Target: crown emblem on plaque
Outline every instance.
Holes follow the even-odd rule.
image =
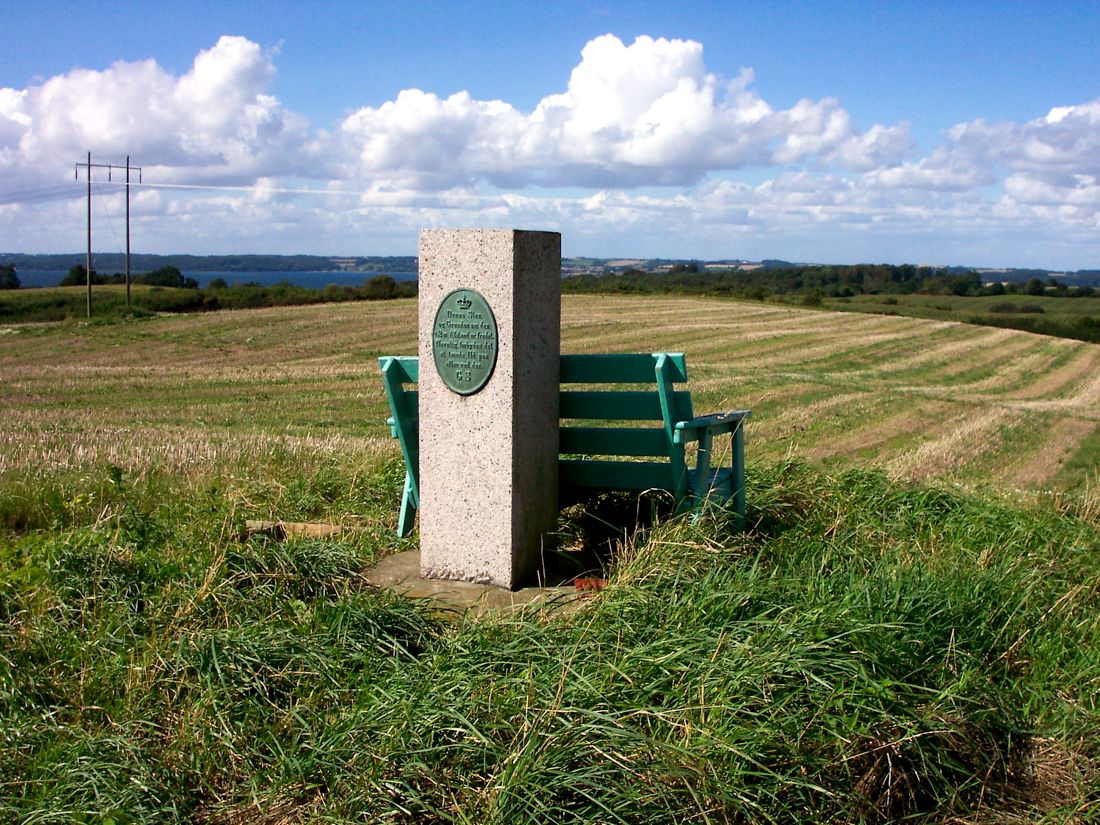
[[[469,309],[472,305],[472,302],[468,296],[462,296],[456,300],[456,304],[460,309],[465,310]]]

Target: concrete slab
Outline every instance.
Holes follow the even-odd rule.
[[[443,609],[454,610],[476,616],[489,612],[508,611],[530,604],[538,604],[550,610],[573,610],[578,600],[589,594],[573,585],[554,587],[531,587],[510,591],[491,584],[420,578],[420,550],[411,550],[387,557],[366,571],[366,578],[374,585],[411,598],[427,598]]]

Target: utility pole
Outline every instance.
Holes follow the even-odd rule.
[[[126,294],[126,304],[128,310],[131,306],[131,255],[130,232],[130,157],[128,154],[126,160],[126,251],[125,272]]]
[[[92,191],[92,168],[104,168],[108,170],[108,180],[111,181],[112,170],[124,168],[116,164],[92,164],[90,150],[85,163],[77,162],[74,166],[74,174],[78,180],[80,167],[85,167],[87,179],[87,237],[86,260],[87,304],[87,315],[90,319],[92,312],[92,209],[91,205]],[[131,271],[130,258],[130,169],[137,169],[139,176],[139,183],[141,183],[141,167],[131,167],[129,154],[125,164],[126,176],[126,297],[127,307],[130,308],[130,275]]]
[[[91,319],[92,311],[92,235],[91,176],[92,172],[91,155],[90,150],[87,154],[87,200],[86,241],[86,273],[87,295],[87,317]]]

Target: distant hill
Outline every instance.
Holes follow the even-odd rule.
[[[252,254],[203,256],[182,254],[163,255],[149,254],[134,254],[131,258],[131,270],[136,271],[154,270],[171,265],[185,272],[219,271],[224,272],[298,271],[404,272],[417,272],[417,260],[415,256],[370,256],[256,255]],[[0,253],[0,264],[14,264],[17,270],[65,270],[76,264],[84,264],[84,253],[41,254]],[[125,255],[118,253],[97,253],[94,258],[93,268],[101,274],[125,270]]]
[[[985,283],[1001,282],[1006,283],[1024,283],[1034,278],[1045,282],[1050,279],[1068,286],[1087,286],[1096,287],[1100,286],[1100,270],[1054,271],[1042,269],[1022,269],[1008,268],[1002,269],[974,268]]]

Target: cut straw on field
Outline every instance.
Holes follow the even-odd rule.
[[[991,330],[943,321],[836,313],[706,299],[567,296],[563,299],[562,346],[566,352],[686,351],[698,410],[754,408],[748,431],[751,454],[771,459],[794,454],[828,457],[831,463],[886,463],[901,474],[1015,487],[1031,477],[1037,490],[1056,481],[1064,491],[1083,490],[1085,471],[1039,473],[1046,442],[1014,444],[1027,473],[980,466],[981,451],[968,442],[965,433],[997,439],[999,423],[1036,411],[1051,416],[1053,430],[1089,444],[1086,421],[1100,422],[1100,381],[1096,346],[1005,330]],[[78,468],[97,461],[158,460],[180,467],[189,454],[199,461],[231,459],[233,441],[283,441],[295,451],[295,439],[305,439],[323,452],[340,448],[340,438],[387,440],[385,404],[377,374],[376,356],[416,352],[416,302],[397,301],[313,306],[163,318],[105,326],[48,325],[0,338],[0,408],[7,467],[48,466]],[[906,418],[911,443],[898,445],[900,413],[908,406],[935,413]],[[953,422],[969,422],[961,435],[950,431]]]

